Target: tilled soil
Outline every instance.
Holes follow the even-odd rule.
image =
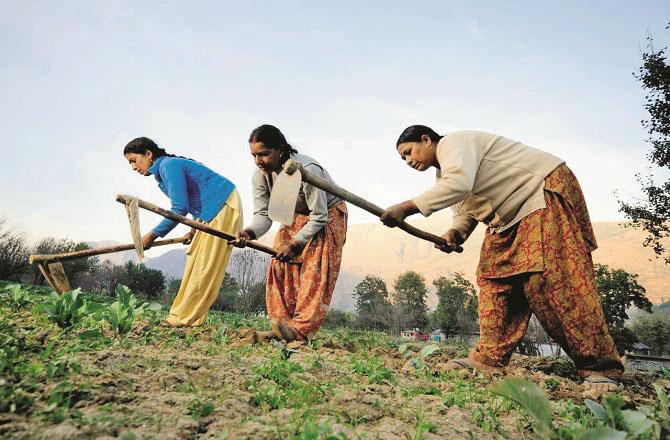
[[[116,338],[106,346],[87,349],[72,344],[71,356],[80,363],[83,370],[67,379],[86,391],[66,413],[64,420],[58,421],[49,416],[47,399],[58,381],[47,380],[32,408],[22,414],[0,413],[0,436],[7,438],[85,439],[134,438],[178,439],[211,438],[253,439],[296,438],[464,439],[479,438],[532,438],[529,421],[519,409],[488,392],[485,388],[503,377],[464,372],[444,372],[444,365],[448,359],[464,355],[468,350],[442,345],[439,351],[424,359],[418,353],[424,343],[412,343],[403,355],[398,349],[398,341],[382,334],[324,330],[310,344],[296,343],[286,346],[274,342],[254,343],[252,329],[213,324],[198,329],[175,329],[136,323],[135,330],[123,340]],[[584,393],[571,363],[563,359],[533,358],[515,355],[505,374],[531,379],[542,387],[556,406],[555,422],[561,424],[566,403],[579,405],[585,397],[598,398],[597,393]],[[627,374],[622,396],[635,405],[653,403],[652,380],[659,380],[647,375]],[[33,344],[48,344],[58,333],[55,329],[46,337],[37,331],[29,314],[25,318]]]

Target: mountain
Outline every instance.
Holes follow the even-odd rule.
[[[435,278],[459,272],[475,284],[475,272],[485,229],[481,224],[464,245],[464,252],[460,254],[446,254],[434,249],[432,244],[409,235],[400,230],[387,228],[379,223],[351,225],[348,230],[347,239],[343,254],[342,267],[331,305],[342,310],[355,310],[355,298],[352,294],[356,285],[366,274],[373,274],[385,280],[390,290],[396,277],[402,272],[413,270],[423,274],[429,287]],[[595,222],[594,228],[599,247],[593,254],[595,262],[626,270],[639,275],[638,281],[647,289],[647,296],[655,304],[670,299],[670,266],[655,258],[651,250],[642,246],[645,235],[644,231],[628,228],[616,222]],[[181,278],[186,257],[184,248],[175,248],[155,258],[146,259],[144,263],[149,267],[161,270],[169,277]],[[445,231],[450,223],[450,212],[440,212],[428,218],[422,218],[412,222],[415,226],[439,235]],[[111,256],[122,263],[129,260],[138,261],[133,250]],[[432,291],[428,299],[429,306],[434,306],[437,300]],[[265,244],[272,244],[272,236],[267,236],[261,241]],[[231,265],[236,263],[231,258]]]
[[[142,262],[149,268],[161,270],[166,277],[180,279],[183,275],[186,258],[186,249],[182,246],[178,248],[172,249],[159,256],[152,258],[147,258]]]

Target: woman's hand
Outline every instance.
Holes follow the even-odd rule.
[[[294,258],[299,255],[302,250],[303,246],[299,243],[292,240],[287,244],[281,246],[278,250],[275,258],[283,262],[287,262],[292,260]]]
[[[154,242],[157,237],[157,235],[152,231],[150,231],[142,237],[143,248],[146,250],[146,249],[150,249]]]
[[[240,248],[246,247],[248,241],[254,240],[256,238],[254,232],[246,229],[236,232],[236,239],[229,242],[234,246]]]
[[[196,229],[192,228],[189,232],[185,237],[185,241],[182,243],[186,245],[191,244],[196,232]]]
[[[442,245],[434,244],[435,248],[447,253],[450,253],[454,251],[458,253],[462,252],[462,247],[460,246],[464,241],[461,235],[458,231],[454,229],[450,229],[441,237],[445,239],[447,245]]]
[[[380,217],[381,221],[388,227],[395,227],[402,223],[407,216],[417,213],[418,209],[412,200],[409,200],[404,202],[394,205],[386,209],[384,213]]]

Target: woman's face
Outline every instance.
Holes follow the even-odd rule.
[[[129,153],[125,154],[125,156],[131,166],[133,170],[145,176],[150,176],[149,169],[154,162],[153,157],[153,153],[147,150],[144,154],[134,153]]]
[[[253,142],[249,144],[250,148],[250,152],[254,159],[256,166],[264,173],[268,174],[272,172],[278,172],[281,168],[283,164],[282,155],[280,150],[266,147],[263,142]]]
[[[425,134],[419,142],[408,142],[402,143],[397,146],[397,150],[402,160],[405,161],[408,166],[418,171],[424,171],[434,165],[435,161],[435,152],[437,145]]]

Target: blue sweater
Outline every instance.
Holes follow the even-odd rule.
[[[203,165],[195,161],[178,157],[164,156],[158,158],[153,165],[149,168],[149,172],[154,175],[160,188],[171,200],[171,211],[183,216],[189,213],[194,217],[209,222],[214,218],[223,206],[235,187],[232,182]],[[176,227],[177,223],[165,218],[153,231],[158,236],[163,237]]]

